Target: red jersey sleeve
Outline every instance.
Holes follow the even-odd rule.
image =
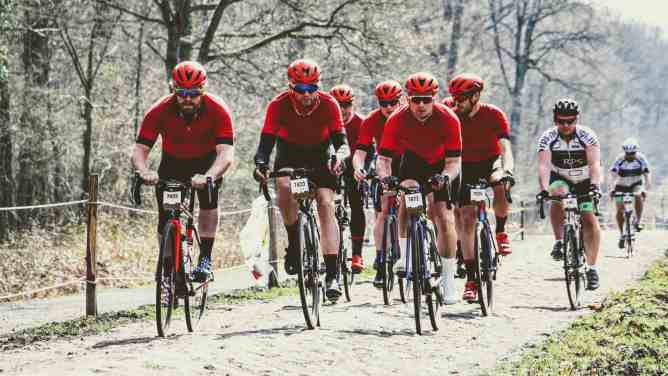
[[[509,139],[510,135],[510,128],[508,119],[506,115],[501,109],[495,108],[494,115],[495,115],[497,128],[496,133],[498,138],[500,139],[504,138]]]
[[[331,96],[331,100],[323,101],[327,107],[329,115],[327,118],[330,119],[329,123],[327,127],[329,134],[346,133],[342,117],[341,111],[336,101]]]
[[[445,137],[444,148],[446,157],[459,157],[462,153],[462,148],[461,125],[459,120],[455,113],[449,108],[446,109],[443,113],[445,120],[446,132],[447,136]]]
[[[216,139],[216,145],[223,144],[233,145],[235,136],[231,114],[225,102],[220,98],[211,96],[211,100],[214,108],[215,108],[215,118],[214,131]]]
[[[400,136],[401,116],[397,116],[403,112],[397,113],[396,111],[387,121],[385,125],[379,153],[384,156],[392,158],[395,155],[401,154],[401,140]]]
[[[275,98],[269,104],[266,111],[264,123],[261,133],[264,134],[269,134],[274,136],[278,136],[278,132],[281,127],[279,122],[280,116],[280,109],[279,102],[277,102]]]
[[[145,114],[139,129],[136,142],[151,147],[154,145],[157,140],[160,130],[161,119],[165,103],[170,100],[171,95],[162,98],[153,105]]]

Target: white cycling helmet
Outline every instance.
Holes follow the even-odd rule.
[[[637,140],[634,138],[628,138],[623,142],[622,147],[623,151],[626,153],[632,153],[637,152],[639,148]]]

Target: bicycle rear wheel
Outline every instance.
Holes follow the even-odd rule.
[[[158,336],[164,337],[170,325],[175,301],[176,277],[174,270],[173,259],[176,235],[176,226],[172,223],[168,223],[165,227],[157,266],[156,277],[156,287],[155,304],[156,324]]]
[[[393,289],[395,276],[393,270],[393,266],[396,259],[396,233],[393,225],[394,223],[392,219],[386,217],[384,224],[384,228],[382,244],[382,253],[379,267],[381,268],[383,275],[383,300],[385,305],[391,305],[391,293]]]
[[[305,219],[304,215],[300,213],[298,217],[299,234],[298,241],[299,256],[298,271],[298,282],[302,309],[307,327],[313,330],[319,323],[320,290],[319,271],[320,266],[314,239],[312,239],[313,233],[310,222]]]
[[[351,302],[351,292],[352,286],[354,282],[354,276],[352,272],[351,264],[352,260],[348,255],[349,249],[344,241],[345,237],[344,233],[342,230],[340,233],[340,242],[338,258],[339,264],[338,266],[339,270],[339,275],[342,277],[345,297],[347,302]]]

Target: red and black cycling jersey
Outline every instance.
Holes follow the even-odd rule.
[[[380,154],[387,157],[392,157],[399,152],[409,151],[431,165],[448,157],[460,157],[462,150],[462,145],[460,123],[457,117],[451,109],[436,102],[433,106],[433,114],[424,122],[418,121],[410,110],[409,106],[404,106],[391,115],[387,121],[380,146]]]
[[[502,151],[500,145],[499,140],[503,138],[509,139],[510,129],[508,119],[505,113],[500,109],[493,105],[485,103],[480,103],[480,107],[473,117],[457,114],[461,124],[463,146],[462,149],[462,162],[477,162],[490,160],[500,155]],[[451,97],[443,99],[442,103],[454,110],[455,107]]]
[[[153,105],[146,113],[139,130],[136,142],[151,147],[155,144],[159,135],[162,139],[162,152],[178,159],[194,159],[216,151],[216,145],[223,144],[233,145],[234,139],[234,131],[231,116],[227,106],[221,98],[211,94],[206,93],[202,95],[200,112],[190,122],[179,114],[175,97],[171,94],[162,98]]]
[[[357,148],[369,152],[373,152],[373,144],[380,145],[382,140],[384,129],[387,119],[382,113],[380,109],[375,109],[365,118],[360,129],[360,133],[357,142]]]
[[[289,92],[285,91],[272,99],[267,108],[262,134],[272,135],[289,143],[298,145],[311,146],[326,143],[332,134],[345,133],[339,106],[335,99],[329,94],[318,90],[319,103],[313,112],[305,116],[298,114],[293,105]]]
[[[360,129],[363,123],[364,119],[362,116],[355,112],[353,112],[348,122],[344,124],[347,138],[348,144],[351,150],[351,155],[355,151],[360,133]]]

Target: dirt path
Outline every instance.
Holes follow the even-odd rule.
[[[146,322],[119,328],[108,334],[39,344],[27,348],[0,353],[1,374],[58,375],[100,374],[173,375],[198,374],[264,375],[372,375],[407,373],[425,375],[476,375],[492,367],[499,361],[520,352],[527,343],[535,342],[564,327],[576,317],[591,312],[588,308],[577,312],[569,311],[560,266],[549,258],[548,249],[552,243],[548,236],[530,236],[527,241],[514,243],[515,254],[504,261],[499,279],[496,313],[492,317],[482,318],[477,306],[461,303],[445,308],[440,331],[420,336],[414,335],[412,305],[395,304],[388,307],[383,306],[381,294],[368,283],[356,285],[353,302],[324,307],[322,314],[322,329],[305,331],[298,296],[238,306],[213,306],[198,332],[187,335],[183,321],[173,322],[173,335],[165,339],[156,338],[154,324]],[[641,252],[634,260],[625,260],[615,247],[616,233],[604,233],[604,256],[600,263],[602,288],[587,297],[587,303],[600,302],[610,291],[624,289],[638,279],[651,262],[663,257],[668,238],[668,232],[643,232],[640,237]]]

